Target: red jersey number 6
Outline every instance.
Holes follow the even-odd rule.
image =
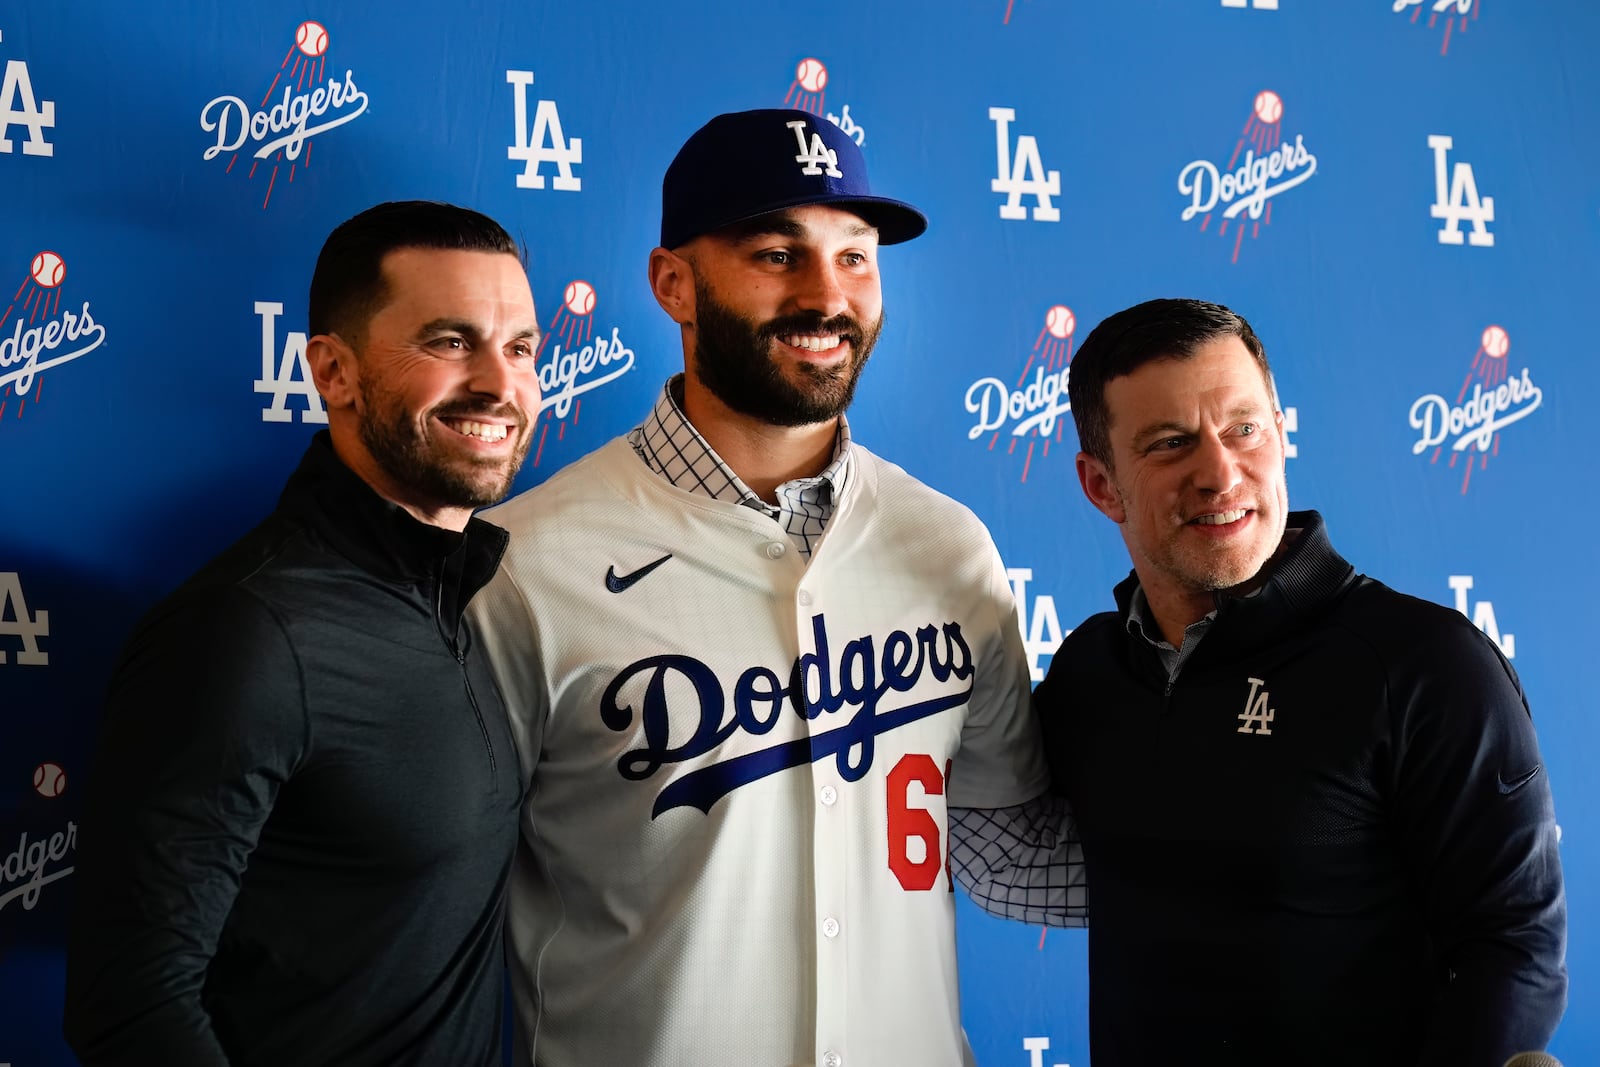
[[[935,888],[941,868],[945,868],[947,888],[952,888],[937,821],[928,809],[908,806],[911,782],[919,783],[925,796],[944,795],[945,777],[931,756],[912,752],[901,758],[886,778],[889,866],[904,890],[925,891]],[[912,860],[910,844],[913,839],[922,842],[922,859]]]

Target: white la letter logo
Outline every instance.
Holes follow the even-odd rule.
[[[15,659],[18,665],[48,665],[48,654],[39,650],[37,638],[49,635],[48,612],[40,610],[31,616],[21,588],[19,574],[15,572],[0,572],[0,636],[12,636],[21,638],[22,648]],[[0,665],[7,662],[7,653],[0,648]]]
[[[1060,212],[1051,204],[1051,197],[1060,195],[1059,170],[1045,173],[1035,136],[1019,135],[1013,160],[1008,131],[1009,123],[1015,119],[1015,109],[991,106],[988,116],[996,123],[997,177],[991,181],[992,191],[1010,194],[1007,202],[998,208],[1001,219],[1020,220],[1028,216],[1020,201],[1025,194],[1037,198],[1031,217],[1037,221],[1060,221]]]
[[[1455,595],[1455,609],[1467,617],[1498,646],[1508,660],[1515,658],[1515,635],[1508,632],[1502,635],[1499,629],[1492,601],[1480,600],[1474,607],[1469,604],[1467,593],[1474,587],[1474,577],[1469,575],[1450,575],[1447,582]]]
[[[306,357],[307,336],[301,332],[289,332],[275,373],[274,362],[277,353],[275,339],[275,319],[284,312],[282,303],[255,302],[255,312],[262,317],[262,377],[253,384],[255,393],[273,393],[272,405],[262,410],[262,420],[268,422],[293,422],[293,414],[285,407],[290,394],[302,396],[307,407],[301,413],[302,423],[326,424],[329,416],[316,389]]]
[[[527,120],[527,89],[534,81],[533,72],[507,70],[506,79],[514,88],[515,145],[508,147],[508,158],[525,162],[524,172],[516,176],[517,188],[544,189],[546,180],[538,170],[543,163],[553,163],[560,171],[552,180],[552,189],[559,191],[581,191],[581,180],[573,175],[572,165],[582,163],[582,140],[578,138],[565,139],[556,103],[549,100],[538,100],[531,134]]]
[[[6,63],[3,81],[0,85],[0,153],[12,153],[13,145],[6,133],[12,124],[26,126],[29,136],[22,146],[23,154],[41,156],[53,156],[53,145],[45,140],[42,130],[55,127],[55,102],[47,100],[40,105],[36,101],[28,66],[24,61],[13,59]]]
[[[1472,221],[1473,231],[1467,239],[1471,246],[1490,247],[1494,245],[1494,238],[1484,225],[1495,220],[1493,197],[1480,198],[1471,164],[1457,162],[1447,180],[1447,153],[1453,146],[1453,138],[1442,135],[1429,135],[1427,144],[1434,150],[1436,187],[1436,200],[1431,209],[1431,218],[1447,220],[1447,224],[1438,234],[1439,243],[1460,246],[1464,239],[1459,227],[1462,221]]]
[[[795,162],[805,164],[801,172],[806,175],[820,175],[824,173],[831,177],[842,177],[842,173],[837,167],[836,152],[826,147],[819,133],[813,131],[809,149],[805,137],[807,123],[803,120],[796,120],[785,124],[795,133],[798,149]]]
[[[1031,680],[1036,683],[1044,680],[1045,670],[1040,657],[1052,657],[1064,638],[1071,630],[1063,631],[1053,596],[1048,594],[1036,595],[1030,603],[1026,590],[1033,577],[1032,568],[1008,568],[1006,572],[1019,613],[1019,626],[1028,660]]]
[[[1275,710],[1269,706],[1270,694],[1261,687],[1265,684],[1263,680],[1253,677],[1248,679],[1250,686],[1250,692],[1246,700],[1245,709],[1238,717],[1242,724],[1236,732],[1247,734],[1272,735],[1271,724],[1274,720]]]

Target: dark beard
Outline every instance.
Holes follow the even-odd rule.
[[[883,317],[866,329],[847,313],[825,319],[818,313],[783,316],[759,325],[720,303],[697,278],[695,366],[701,383],[732,410],[771,425],[790,427],[833,421],[850,406],[860,374],[881,331]],[[805,378],[803,385],[792,382],[770,354],[772,344],[779,335],[797,333],[835,333],[851,343],[851,358],[841,366],[826,369],[803,361],[795,364],[797,371]]]
[[[519,449],[502,469],[491,463],[475,463],[463,457],[447,463],[431,452],[428,441],[418,436],[414,423],[404,408],[381,389],[362,379],[360,387],[365,410],[358,423],[359,436],[372,457],[397,483],[439,505],[460,508],[480,508],[500,502],[508,493],[531,442],[522,413],[508,405],[491,408],[463,403],[443,404],[427,416],[462,417],[484,416],[516,419],[516,425],[508,431],[522,440]]]

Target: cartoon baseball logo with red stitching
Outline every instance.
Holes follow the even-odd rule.
[[[552,423],[556,424],[556,441],[562,441],[569,424],[576,425],[581,415],[583,395],[620,378],[635,366],[634,352],[623,343],[618,327],[612,326],[610,334],[594,339],[594,314],[599,300],[595,287],[586,279],[574,279],[565,287],[562,298],[541,339],[537,357],[541,396],[540,426],[532,463],[539,466]]]
[[[1447,468],[1462,470],[1460,493],[1467,493],[1474,470],[1485,470],[1491,457],[1499,454],[1502,430],[1535,412],[1542,404],[1542,389],[1532,382],[1529,368],[1525,365],[1517,375],[1510,374],[1508,358],[1511,347],[1510,335],[1501,325],[1490,325],[1482,331],[1476,352],[1453,402],[1441,394],[1428,394],[1418,398],[1410,408],[1409,425],[1420,434],[1412,449],[1414,456],[1431,450],[1429,464],[1438,465],[1441,457],[1448,453]]]
[[[1064,424],[1071,409],[1068,394],[1068,376],[1077,317],[1066,305],[1056,304],[1046,310],[1042,327],[1015,383],[995,376],[978,379],[967,390],[964,401],[965,411],[977,417],[967,434],[974,441],[987,437],[987,451],[994,452],[1004,438],[1004,454],[1011,456],[1021,452],[1020,481],[1026,482],[1036,454],[1042,459],[1048,458],[1053,445],[1062,444]]]
[[[1177,179],[1177,191],[1189,200],[1179,216],[1184,223],[1201,216],[1199,229],[1231,238],[1232,262],[1237,263],[1242,242],[1247,228],[1253,241],[1272,220],[1273,199],[1309,180],[1317,171],[1317,157],[1306,148],[1303,135],[1297,134],[1291,142],[1285,141],[1282,126],[1286,107],[1282,98],[1272,90],[1261,90],[1255,97],[1247,120],[1225,165],[1203,159],[1195,160],[1183,167]],[[1220,216],[1212,230],[1214,214]]]
[[[784,106],[805,111],[828,120],[853,139],[859,147],[865,145],[866,131],[852,115],[848,104],[843,104],[837,114],[825,108],[826,92],[830,77],[828,68],[819,58],[807,56],[799,61],[783,101]]]
[[[357,87],[352,69],[346,68],[341,76],[329,62],[330,36],[323,24],[310,20],[300,23],[277,71],[253,108],[245,97],[221,95],[208,102],[200,112],[201,129],[216,139],[201,155],[207,162],[226,156],[225,174],[240,168],[254,181],[259,173],[266,178],[261,208],[266,209],[281,178],[292,185],[297,171],[310,167],[312,140],[357,118],[368,110],[369,96]]]
[[[94,320],[87,299],[80,304],[64,297],[68,266],[59,252],[46,249],[32,256],[25,274],[0,317],[0,427],[6,416],[21,417],[24,411],[41,400],[45,373],[96,350],[105,341],[105,328]]]

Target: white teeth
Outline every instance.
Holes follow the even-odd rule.
[[[1223,525],[1242,519],[1247,513],[1247,509],[1238,509],[1236,510],[1200,516],[1193,520],[1196,524],[1207,525]]]
[[[791,346],[814,352],[821,352],[831,350],[839,345],[840,339],[838,335],[813,336],[807,335],[784,338],[785,342]]]
[[[507,427],[500,425],[491,425],[470,421],[460,420],[451,423],[453,429],[464,435],[476,437],[486,442],[497,442],[505,439],[507,435]]]

